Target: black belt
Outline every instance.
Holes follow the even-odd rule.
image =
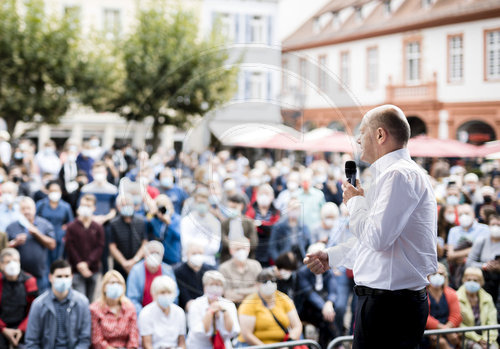
[[[395,296],[399,295],[425,296],[427,293],[426,288],[419,290],[408,290],[410,289],[393,290],[375,289],[364,286],[354,285],[354,291],[357,296],[363,296],[386,295],[395,295]]]

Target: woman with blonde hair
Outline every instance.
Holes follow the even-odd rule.
[[[135,309],[132,303],[125,295],[126,285],[123,277],[117,270],[109,270],[103,277],[100,298],[90,305],[92,325],[92,347],[96,349],[104,349],[121,348],[134,349],[139,347],[139,335],[137,325],[137,318]]]
[[[462,318],[463,318],[461,327],[497,325],[497,311],[492,297],[482,288],[484,284],[484,278],[481,269],[474,267],[468,267],[465,271],[462,279],[463,285],[456,291],[459,299]],[[498,349],[498,345],[496,342],[498,335],[498,330],[491,330],[489,333],[489,343],[487,342],[488,338],[488,330],[481,333],[474,332],[465,332],[466,339],[464,348],[470,349],[483,349],[488,347],[492,349]]]
[[[163,275],[155,278],[152,283],[151,288],[151,293],[153,298],[153,302],[145,306],[139,314],[138,324],[142,341],[142,345],[144,349],[171,348],[185,348],[186,322],[186,317],[184,311],[174,303],[178,293],[178,289],[175,281],[169,276]]]

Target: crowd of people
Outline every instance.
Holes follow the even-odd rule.
[[[302,262],[306,254],[337,244],[349,238],[349,215],[342,199],[343,164],[350,156],[335,154],[309,154],[300,163],[290,156],[275,160],[269,154],[252,163],[239,151],[209,149],[200,154],[161,149],[152,155],[125,144],[103,149],[97,136],[80,144],[70,139],[59,150],[53,141],[48,141],[38,150],[30,140],[22,139],[9,144],[8,134],[0,133],[0,348],[20,347],[33,348],[220,348],[241,347],[299,339],[312,335],[305,328],[313,329],[313,335],[324,349],[335,336],[351,333],[355,319],[347,317],[348,307],[356,304],[351,270],[337,269],[316,276]],[[430,276],[428,329],[497,324],[500,272],[500,174],[494,165],[484,164],[468,171],[463,164],[438,161],[428,168],[438,201],[438,253],[440,264],[437,273]],[[467,348],[485,348],[488,337],[492,348],[496,344],[497,332],[465,333]],[[427,347],[454,348],[462,343],[458,335],[450,334],[436,342],[431,336],[422,345]],[[359,171],[364,188],[370,187],[370,171]]]

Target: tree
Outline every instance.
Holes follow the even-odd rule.
[[[105,85],[115,81],[107,67],[98,65],[104,58],[97,53],[88,54],[82,50],[80,44],[79,25],[71,15],[57,16],[45,12],[45,4],[43,0],[1,0],[0,5],[0,115],[6,122],[8,131],[12,134],[18,121],[41,123],[57,123],[67,110],[73,101],[78,101],[80,91],[85,91],[82,95],[86,103],[98,105],[103,104],[102,98],[92,94],[94,85],[105,90]]]
[[[162,126],[171,125],[182,127],[189,126],[192,116],[201,116],[230,99],[236,89],[236,80],[237,70],[236,66],[226,67],[229,55],[225,47],[225,40],[215,28],[208,38],[199,39],[197,21],[191,13],[180,10],[168,12],[162,5],[138,11],[136,30],[123,42],[121,51],[123,56],[125,75],[122,91],[118,98],[114,100],[115,110],[128,120],[141,121],[148,117],[152,117],[153,151],[159,146],[159,133]]]

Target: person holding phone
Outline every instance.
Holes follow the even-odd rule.
[[[476,267],[482,270],[485,282],[483,287],[493,298],[494,302],[496,302],[499,294],[498,290],[500,283],[500,215],[496,214],[490,215],[489,224],[489,235],[476,239],[472,246],[471,250],[468,256],[466,264],[467,267]]]

